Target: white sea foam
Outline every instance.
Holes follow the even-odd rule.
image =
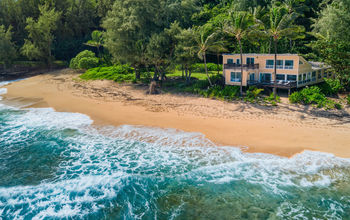
[[[68,144],[64,153],[68,159],[62,161],[58,168],[57,174],[54,182],[44,182],[35,186],[16,186],[8,188],[0,188],[0,214],[12,218],[21,218],[20,211],[14,212],[10,207],[29,206],[27,213],[33,213],[36,219],[51,218],[81,218],[105,208],[106,204],[110,206],[116,205],[109,201],[118,197],[125,186],[131,187],[134,194],[144,202],[142,206],[147,210],[151,210],[148,199],[142,194],[153,194],[144,179],[150,178],[155,180],[151,189],[157,189],[168,179],[174,179],[180,183],[193,182],[200,185],[208,183],[221,185],[237,181],[245,181],[249,183],[263,186],[266,190],[277,195],[287,196],[286,187],[295,187],[299,189],[314,187],[330,187],[333,183],[349,176],[344,177],[341,171],[350,167],[350,160],[338,158],[331,154],[308,151],[301,153],[290,159],[273,155],[244,153],[239,148],[231,147],[218,147],[199,133],[189,133],[171,129],[165,129],[136,126],[107,127],[95,129],[90,118],[84,115],[75,113],[62,113],[49,109],[27,109],[20,115],[15,115],[16,119],[8,123],[13,127],[12,140],[20,138],[24,130],[42,128],[47,130],[68,128],[79,130],[79,134],[65,137]],[[278,210],[278,215],[283,217],[303,217],[303,208],[294,203],[284,203]],[[129,217],[136,217],[144,214],[137,214],[131,197],[122,204],[116,204],[127,207]],[[183,208],[177,207],[176,215]],[[89,203],[89,209],[83,206]],[[326,216],[332,216],[333,212]]]

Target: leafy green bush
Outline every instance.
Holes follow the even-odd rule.
[[[90,69],[80,76],[80,78],[87,80],[103,80],[103,79],[116,81],[117,82],[126,82],[126,81],[130,82],[134,81],[135,76],[134,76],[133,72],[133,68],[132,68],[128,65],[115,65],[117,66],[105,67],[99,67],[91,69]]]
[[[341,83],[339,79],[335,79],[325,78],[325,82],[324,82],[317,86],[321,89],[321,91],[322,93],[328,96],[329,95],[335,95],[344,90],[344,86]]]
[[[244,99],[245,101],[253,103],[261,101],[259,100],[261,97],[261,93],[265,90],[263,89],[259,89],[254,86],[252,86],[247,90],[246,95]]]
[[[349,94],[346,99],[347,99],[347,104],[350,105],[350,94]]]
[[[273,93],[271,93],[268,97],[265,98],[265,101],[273,105],[278,105],[276,104],[281,102],[281,100],[280,96],[276,95],[276,101]]]
[[[89,69],[97,67],[99,63],[99,59],[97,58],[84,57],[82,58],[81,58],[78,65],[79,69]]]
[[[311,86],[313,87],[307,87],[302,90],[298,92],[294,92],[289,98],[290,102],[293,103],[297,103],[306,105],[313,104],[317,106],[318,108],[335,109],[333,108],[341,109],[341,104],[337,103],[334,101],[327,98],[322,92],[320,88],[316,86]]]
[[[70,68],[75,69],[90,69],[98,66],[99,63],[99,59],[96,57],[94,52],[87,50],[83,50],[85,51],[80,52],[76,57],[71,59],[70,66]]]
[[[192,65],[193,72],[197,72],[204,73],[205,71],[205,67],[204,63],[197,63]],[[208,71],[217,71],[217,64],[211,63],[207,63],[207,67]],[[219,65],[220,70],[222,70],[222,65]]]

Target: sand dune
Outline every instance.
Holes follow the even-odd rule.
[[[70,70],[64,70],[47,74],[33,77],[6,85],[8,91],[2,102],[20,107],[52,107],[58,111],[77,112],[89,115],[97,125],[139,125],[178,129],[191,132],[200,132],[204,134],[211,140],[221,145],[240,146],[244,151],[271,153],[284,156],[291,156],[306,149],[327,152],[343,157],[350,157],[350,122],[349,109],[338,111],[326,111],[310,107],[289,105],[285,99],[278,107],[273,107],[237,102],[231,103],[188,95],[172,94],[146,95],[147,86],[120,84],[109,81],[92,81],[86,82],[78,79],[78,74]]]

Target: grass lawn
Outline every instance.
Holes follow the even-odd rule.
[[[196,78],[200,80],[206,80],[207,78],[206,74],[204,73],[192,73],[191,76],[192,77]],[[175,70],[174,73],[171,73],[167,74],[167,77],[171,78],[174,77],[181,77],[182,75],[182,71],[178,70]],[[209,71],[209,76],[212,76],[217,74],[217,71]]]

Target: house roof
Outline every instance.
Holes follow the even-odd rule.
[[[329,68],[331,67],[321,62],[308,61],[309,64],[311,64],[313,70],[319,70],[325,68]]]
[[[247,55],[250,56],[273,56],[276,54],[266,54],[250,53],[245,53],[242,55],[247,56]],[[287,53],[283,54],[277,54],[277,56],[299,56],[298,54],[294,54]],[[224,53],[222,53],[224,54],[222,55],[241,55],[239,54]]]

